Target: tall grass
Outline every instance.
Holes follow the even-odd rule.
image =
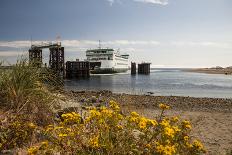
[[[20,59],[11,69],[5,70],[0,70],[0,103],[5,109],[10,110],[14,113],[19,114],[26,114],[28,115],[35,114],[35,117],[39,117],[44,116],[51,112],[53,105],[57,103],[57,99],[54,93],[54,84],[58,84],[61,83],[55,76],[52,72],[47,69],[34,67],[31,63],[30,65],[26,59]],[[51,93],[51,89],[53,89],[53,93]]]

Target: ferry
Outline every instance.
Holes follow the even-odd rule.
[[[127,54],[120,54],[120,52],[115,50],[111,48],[103,48],[99,47],[98,49],[91,49],[86,51],[86,57],[88,62],[90,62],[90,69],[92,74],[104,74],[115,73],[126,72],[129,68],[129,55]]]

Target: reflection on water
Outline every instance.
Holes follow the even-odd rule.
[[[96,75],[92,76],[88,79],[73,80],[69,80],[65,81],[65,85],[66,89],[71,90],[108,90],[119,93],[144,94],[148,92],[152,92],[156,95],[165,95],[182,96],[205,97],[213,97],[232,98],[232,76],[215,74],[206,74],[200,73],[184,72],[179,69],[156,69],[152,70],[150,75],[130,75],[129,72],[121,74],[101,75]]]

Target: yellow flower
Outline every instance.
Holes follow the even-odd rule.
[[[146,144],[145,147],[147,148],[151,148],[151,145],[150,144]]]
[[[131,112],[131,116],[134,117],[138,117],[140,115],[136,112]]]
[[[164,110],[165,109],[169,109],[171,107],[165,104],[161,104],[163,103],[159,104],[159,107]]]
[[[36,128],[36,125],[34,123],[30,123],[29,122],[28,127],[32,129]]]
[[[109,102],[111,108],[115,110],[116,111],[120,110],[120,108],[117,103],[118,102],[112,101]]]
[[[145,121],[141,121],[140,123],[139,121],[139,126],[141,129],[145,129],[146,127],[146,122]]]
[[[192,148],[193,147],[192,144],[191,144],[188,142],[186,142],[186,146],[189,148]]]
[[[175,122],[176,122],[180,119],[176,116],[174,117],[172,117],[172,121]]]
[[[149,125],[150,124],[153,126],[157,126],[158,124],[156,120],[147,119]]]
[[[170,126],[169,121],[170,120],[165,119],[161,121],[160,125],[164,127]]]
[[[103,116],[112,117],[112,115],[113,111],[108,109],[103,109],[102,111],[101,109],[101,114],[102,112]]]
[[[58,136],[61,137],[67,137],[69,135],[60,133]]]
[[[123,126],[119,125],[117,125],[117,128],[120,130],[124,129],[123,128]]]
[[[197,140],[194,140],[192,146],[198,150],[201,151],[205,150],[204,149],[204,148],[201,142]]]
[[[91,110],[90,109],[90,113],[91,117],[98,117],[102,114],[100,112],[95,109]]]
[[[165,127],[164,130],[164,134],[172,138],[174,137],[175,132],[172,128],[168,127]]]
[[[63,129],[65,127],[61,126],[56,126],[54,129],[54,130]]]
[[[61,116],[64,120],[65,123],[72,122],[79,122],[81,117],[78,113],[72,112],[70,113],[62,114]]]
[[[180,132],[182,130],[177,126],[172,126],[172,128],[173,128],[175,132]]]
[[[35,155],[38,151],[38,147],[34,146],[35,147],[30,147],[27,151],[28,155]]]
[[[189,136],[184,136],[184,141],[188,141],[189,140]]]
[[[135,117],[129,117],[129,122],[134,122],[134,123],[138,122],[139,119]]]
[[[167,146],[161,145],[158,144],[156,147],[157,154],[158,153],[164,155],[173,155],[176,151],[174,144],[173,146],[165,145]]]
[[[41,142],[41,147],[47,147],[48,145],[48,141],[45,141]]]
[[[185,121],[182,122],[182,124],[183,128],[187,129],[191,129],[192,128],[190,122],[185,120]]]
[[[123,115],[119,114],[117,116],[119,120],[122,120],[123,119]]]
[[[139,123],[139,128],[141,129],[145,129],[147,127],[147,123],[148,121],[145,117],[141,117]]]
[[[89,144],[90,142],[90,146],[92,146],[94,148],[98,148],[99,146],[99,136],[97,136],[95,137],[90,139]]]

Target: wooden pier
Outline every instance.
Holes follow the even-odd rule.
[[[66,78],[70,79],[73,78],[89,78],[90,76],[90,63],[86,61],[67,61],[66,64]]]
[[[142,64],[138,64],[138,74],[150,74],[150,64],[152,63],[140,63]]]

